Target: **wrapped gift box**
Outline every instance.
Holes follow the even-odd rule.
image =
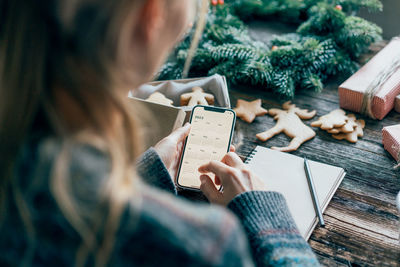
[[[394,107],[396,112],[400,113],[400,95],[398,95],[397,97],[396,95],[395,101],[395,105]]]
[[[192,107],[184,106],[180,106],[180,96],[185,93],[191,92],[193,87],[199,86],[207,93],[213,94],[215,98],[214,106],[229,108],[231,107],[230,102],[227,84],[225,77],[217,74],[209,77],[177,80],[159,81],[147,83],[130,92],[128,96],[135,105],[140,107],[140,109],[145,109],[149,113],[143,112],[143,116],[150,116],[150,121],[145,122],[145,128],[150,129],[151,127],[151,132],[144,134],[147,139],[148,146],[153,145],[174,130],[182,126],[185,122],[189,120]],[[168,98],[172,100],[174,106],[169,106],[150,102],[145,100],[155,92],[160,92]]]
[[[366,91],[377,78],[379,76],[392,65],[395,59],[400,59],[400,38],[394,38],[390,43],[358,71],[341,85],[340,85],[339,89],[340,107],[356,112],[362,112],[362,107],[364,99],[364,95]],[[397,69],[378,90],[373,97],[371,103],[371,107],[372,115],[377,119],[382,119],[393,109],[394,105],[395,97],[400,94],[400,69]]]
[[[382,131],[382,142],[384,146],[385,149],[394,157],[396,161],[399,161],[400,145],[400,124],[396,125],[390,126],[384,127]]]

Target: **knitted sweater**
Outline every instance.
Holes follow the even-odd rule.
[[[114,241],[112,252],[108,261],[109,266],[283,266],[319,266],[318,261],[309,246],[301,236],[289,212],[283,196],[276,192],[266,192],[256,191],[243,193],[235,197],[226,208],[208,204],[193,203],[176,196],[175,185],[164,165],[154,149],[148,149],[137,163],[137,171],[143,181],[140,186],[140,193],[131,197],[125,206]],[[53,196],[58,192],[52,185],[52,167],[61,149],[60,143],[55,140],[48,139],[37,144],[26,146],[20,157],[16,173],[16,179],[22,189],[21,194],[26,202],[36,234],[30,250],[26,233],[13,201],[8,202],[8,212],[1,229],[0,248],[0,266],[15,266],[20,264],[24,259],[36,266],[71,266],[75,261],[77,249],[82,243],[80,236],[63,215]],[[68,173],[62,182],[65,188],[70,188],[80,205],[85,221],[90,222],[101,203],[99,193],[107,179],[110,168],[110,162],[104,154],[89,146],[76,145],[71,149]],[[86,266],[94,265],[94,256],[90,253]]]

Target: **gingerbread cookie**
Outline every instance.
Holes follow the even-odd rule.
[[[358,141],[358,137],[363,137],[363,129],[365,126],[365,121],[363,120],[355,120],[356,126],[353,132],[349,133],[345,133],[333,134],[332,137],[338,140],[342,140],[344,139],[352,143],[356,143]]]
[[[309,112],[304,109],[299,109],[289,101],[283,104],[283,110],[279,109],[270,109],[268,114],[272,115],[277,122],[274,127],[264,132],[257,134],[256,136],[260,141],[265,141],[278,134],[283,132],[292,139],[287,147],[272,147],[271,149],[277,150],[285,152],[295,151],[300,145],[316,136],[316,133],[309,127],[302,122],[301,119],[309,119],[313,118],[316,114],[316,110]]]
[[[333,128],[326,131],[329,133],[335,134],[344,133],[352,133],[355,129],[357,125],[356,120],[356,118],[354,114],[349,114],[348,116],[347,114],[348,120],[345,125],[341,126],[343,127]]]
[[[202,105],[213,105],[214,103],[214,96],[211,94],[205,93],[202,88],[198,87],[193,87],[191,93],[186,93],[181,95],[181,105],[184,106],[194,106],[199,104]]]
[[[344,126],[348,120],[348,118],[345,114],[345,113],[346,112],[341,109],[337,109],[330,112],[330,113],[320,117],[318,120],[311,123],[311,126],[315,127],[319,127],[323,130],[329,130],[335,128]]]
[[[264,115],[268,113],[268,110],[265,109],[261,107],[261,99],[259,99],[249,102],[238,98],[235,110],[237,117],[238,117],[245,121],[249,123],[253,122],[256,117],[256,116],[260,116]]]
[[[149,96],[146,100],[150,102],[161,104],[169,106],[173,106],[173,101],[170,99],[166,98],[164,94],[157,92],[155,92]]]

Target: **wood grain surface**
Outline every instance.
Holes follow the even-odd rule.
[[[293,154],[344,168],[347,174],[324,214],[326,224],[325,228],[317,227],[313,233],[309,242],[322,264],[329,266],[394,266],[400,266],[399,225],[399,216],[395,204],[395,197],[400,188],[400,171],[392,170],[395,162],[383,148],[381,138],[381,129],[385,126],[400,123],[400,114],[392,112],[382,121],[374,121],[356,114],[366,120],[365,136],[355,144],[333,139],[330,134],[316,128],[317,136],[304,144]],[[282,146],[290,141],[283,133],[266,142],[260,142],[255,138],[255,134],[270,128],[276,124],[271,116],[257,117],[252,125],[239,120],[237,123],[235,139],[238,153],[244,156],[257,145],[269,147],[274,146]],[[337,84],[330,84],[321,94],[314,94],[307,92],[303,92],[296,96],[294,103],[301,108],[316,109],[319,116],[339,107],[337,92]],[[251,100],[257,98],[262,98],[264,108],[280,107],[281,102],[270,94],[243,88],[232,88],[230,92],[234,104],[238,98]],[[314,119],[305,122],[309,125]]]
[[[355,145],[345,141],[336,140],[324,131],[314,128],[317,134],[315,138],[307,142],[292,154],[300,156],[305,156],[309,159],[345,168],[347,174],[325,212],[324,217],[326,224],[324,228],[317,226],[310,238],[309,243],[322,265],[331,266],[400,266],[399,214],[396,208],[395,201],[396,194],[400,191],[400,172],[393,169],[395,162],[387,151],[383,149],[381,131],[383,127],[400,123],[400,114],[393,111],[381,121],[375,121],[356,113],[357,118],[365,119],[366,123],[363,137]],[[266,142],[257,141],[255,135],[274,126],[275,122],[271,116],[258,117],[251,125],[238,119],[233,142],[237,148],[237,153],[244,157],[257,145],[268,147],[287,145],[290,139],[283,134],[274,137]],[[304,123],[308,124],[320,116],[340,107],[337,88],[341,80],[337,79],[328,83],[322,93],[302,91],[297,94],[293,102],[299,107],[317,111],[317,116],[313,119]],[[234,108],[237,99],[251,100],[262,98],[263,107],[268,109],[280,107],[283,102],[274,95],[260,88],[252,88],[240,86],[230,86],[230,93],[231,103]],[[271,31],[268,25],[256,23],[252,30],[252,36],[264,41],[268,40],[272,33],[279,33],[279,26],[274,24]],[[180,194],[190,199],[203,201],[204,197],[192,192],[180,192]],[[284,27],[282,32],[288,31]]]

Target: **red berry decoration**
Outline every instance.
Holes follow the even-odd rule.
[[[344,8],[340,5],[336,5],[335,8],[336,9],[340,11],[344,10],[342,9]]]
[[[218,0],[211,0],[211,4],[214,6],[217,6],[218,4]]]
[[[218,0],[218,4],[221,5],[225,4],[224,3],[224,0]]]
[[[271,50],[274,51],[278,49],[279,47],[275,45],[273,46],[272,46]]]

